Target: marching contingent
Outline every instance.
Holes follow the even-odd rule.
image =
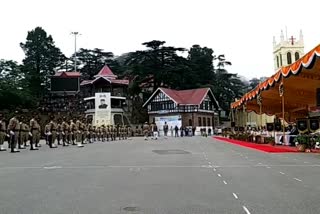
[[[92,125],[91,121],[84,119],[71,120],[67,121],[66,117],[60,118],[57,121],[54,116],[51,116],[49,122],[45,125],[44,132],[46,144],[51,148],[56,148],[60,145],[64,146],[75,145],[79,147],[84,147],[83,144],[92,143],[99,141],[115,141],[117,137],[120,140],[127,139],[131,130],[131,126],[119,125],[115,126],[111,125],[97,127]],[[10,119],[7,126],[2,114],[0,114],[0,151],[6,151],[4,144],[6,140],[11,153],[21,152],[18,150],[20,150],[30,146],[30,150],[38,150],[41,146],[40,141],[42,132],[39,123],[40,119],[38,115],[34,114],[30,120],[21,116],[15,116]]]

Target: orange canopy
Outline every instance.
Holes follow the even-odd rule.
[[[316,92],[317,88],[320,88],[320,45],[319,45],[313,49],[291,65],[279,69],[276,73],[266,80],[258,85],[256,88],[247,93],[239,100],[231,104],[232,109],[242,108],[245,104],[248,111],[260,112],[260,107],[257,102],[257,98],[260,93],[262,100],[262,112],[271,115],[282,113],[282,99],[279,93],[279,85],[283,83],[286,118],[286,120],[291,121],[295,118],[301,116],[307,112],[309,107],[316,106]]]

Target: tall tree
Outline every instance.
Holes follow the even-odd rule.
[[[1,99],[0,105],[0,109],[8,108],[13,109],[20,107],[25,108],[32,106],[33,102],[29,93],[28,89],[24,83],[25,78],[23,73],[21,71],[21,66],[16,62],[9,60],[0,60],[0,101]]]
[[[62,53],[59,48],[55,46],[53,39],[51,35],[47,35],[46,31],[40,27],[36,27],[36,28],[28,32],[27,37],[25,43],[20,43],[20,45],[23,50],[25,54],[25,58],[23,61],[23,72],[25,73],[27,82],[32,92],[37,95],[41,95],[44,90],[49,88],[49,75],[53,75],[58,67],[60,67],[65,61],[66,57]]]
[[[91,79],[99,72],[104,65],[108,65],[112,70],[115,74],[120,73],[120,70],[118,62],[114,60],[114,54],[111,52],[107,52],[102,49],[97,48],[93,49],[87,49],[81,48],[77,53],[77,66],[79,70],[82,74],[84,78]],[[74,54],[71,58],[72,61],[74,61]]]
[[[151,77],[153,82],[153,90],[155,90],[159,87],[164,85],[170,87],[181,87],[184,80],[183,71],[189,67],[185,66],[186,60],[182,57],[178,55],[178,52],[183,52],[186,50],[183,48],[178,48],[170,46],[165,46],[165,41],[152,40],[153,41],[142,43],[147,49],[142,51],[138,51],[130,53],[126,58],[126,64],[130,67],[128,75],[130,75],[137,81],[143,81]]]
[[[254,89],[260,82],[261,81],[257,78],[251,78],[253,79],[249,80],[249,85],[250,89]]]

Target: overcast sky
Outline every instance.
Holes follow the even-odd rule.
[[[237,73],[249,78],[270,75],[274,74],[272,48],[272,40],[274,35],[279,41],[280,31],[287,26],[288,36],[299,37],[299,29],[303,30],[305,42],[305,53],[316,46],[320,42],[319,14],[318,3],[314,0],[281,0],[276,1],[270,0],[259,1],[252,0],[157,0],[56,0],[5,0],[0,2],[0,21],[1,25],[0,44],[0,59],[11,59],[21,62],[24,55],[18,43],[25,41],[28,31],[38,26],[43,27],[53,38],[57,46],[69,57],[74,51],[74,41],[69,32],[77,31],[82,34],[78,40],[78,48],[101,48],[107,51],[111,51],[117,55],[143,48],[142,42],[153,40],[165,40],[170,45],[188,48],[194,44],[210,47],[218,54],[223,54],[234,64],[229,68],[230,72]]]

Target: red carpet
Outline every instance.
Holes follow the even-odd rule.
[[[272,146],[268,144],[260,144],[247,142],[231,139],[226,138],[222,137],[213,137],[213,138],[221,141],[230,143],[249,148],[254,149],[265,152],[272,153],[283,153],[294,152],[298,152],[297,149],[298,148],[293,147],[277,145],[278,146]]]

